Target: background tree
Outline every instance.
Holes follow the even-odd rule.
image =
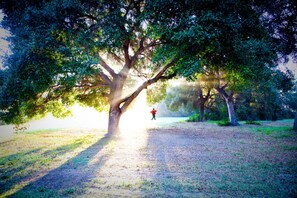
[[[190,115],[196,111],[198,106],[194,105],[198,102],[198,97],[197,87],[196,85],[192,83],[188,83],[183,81],[178,85],[173,85],[168,87],[167,90],[166,96],[164,100],[165,105],[170,111],[177,112],[182,112],[186,113],[186,116]]]
[[[291,14],[296,12],[291,9],[287,10],[287,5],[295,5],[293,1],[288,0],[284,5],[278,1],[271,4],[267,1],[262,2],[258,1],[249,2],[233,1],[224,2],[222,1],[196,1],[188,11],[189,15],[189,19],[185,22],[183,30],[173,36],[177,39],[178,47],[192,52],[187,61],[187,71],[181,66],[181,75],[190,75],[200,70],[205,67],[210,71],[216,72],[219,79],[222,74],[224,77],[224,82],[218,84],[217,90],[225,100],[228,107],[230,121],[232,125],[236,125],[237,123],[233,106],[233,101],[234,89],[239,89],[243,83],[239,84],[238,82],[244,82],[248,86],[249,82],[264,80],[269,74],[270,70],[278,64],[279,57],[285,57],[289,54],[294,52],[296,45],[294,44],[287,47],[286,39],[293,41],[296,35],[294,31],[295,23],[287,25],[288,20],[294,20],[297,18]],[[291,30],[283,31],[282,23]],[[274,15],[276,20],[270,21],[270,15]],[[228,87],[234,79],[232,87]],[[289,17],[282,17],[286,15]]]
[[[295,79],[295,84],[293,88],[289,91],[284,94],[282,98],[284,106],[287,107],[288,111],[293,112],[294,112],[295,116],[294,117],[294,121],[293,128],[296,132],[297,130],[297,119],[296,121],[297,115],[297,102],[296,104],[297,98],[297,88],[296,81]]]
[[[211,73],[204,72],[203,74],[196,74],[197,83],[198,87],[197,92],[198,90],[198,96],[199,94],[198,100],[196,105],[200,106],[199,107],[199,113],[200,113],[199,117],[199,121],[202,122],[204,121],[205,117],[205,108],[207,104],[209,105],[211,100],[214,95],[213,90],[215,86],[214,77]]]

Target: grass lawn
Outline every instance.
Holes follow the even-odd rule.
[[[294,197],[297,193],[297,133],[291,130],[293,120],[272,122],[261,122],[261,125],[251,125],[242,123],[235,127],[220,127],[213,123],[199,123],[177,122],[151,128],[144,131],[128,131],[116,137],[106,138],[104,131],[75,129],[69,130],[44,130],[27,132],[15,134],[12,140],[0,143],[0,197],[132,197],[290,197]]]

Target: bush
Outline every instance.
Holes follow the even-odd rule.
[[[222,120],[227,117],[228,117],[228,113],[227,109],[225,105],[223,105],[219,107],[218,108],[212,109],[206,112],[205,115],[205,120],[211,120],[218,121]]]
[[[195,114],[191,116],[187,119],[187,122],[198,122],[200,119],[200,114]]]
[[[230,121],[226,120],[221,120],[223,121],[219,121],[217,124],[220,126],[230,126],[231,125]]]

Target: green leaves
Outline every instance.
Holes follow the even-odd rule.
[[[166,97],[166,93],[167,83],[159,82],[157,83],[156,83],[147,89],[147,102],[152,105],[153,104],[157,103],[161,101]]]
[[[173,60],[176,64],[165,72],[164,75],[176,74],[195,80],[197,73],[214,73],[219,70],[224,73],[230,89],[239,91],[252,82],[259,82],[271,74],[270,68],[276,63],[278,51],[288,55],[288,49],[292,51],[292,46],[285,48],[277,46],[277,42],[286,43],[280,40],[289,38],[293,41],[292,37],[282,37],[291,31],[280,31],[280,38],[276,38],[267,27],[277,27],[277,31],[282,29],[279,22],[272,17],[278,17],[282,20],[288,19],[288,23],[293,21],[291,14],[296,12],[288,8],[289,12],[288,16],[282,17],[276,8],[279,4],[283,9],[285,4],[278,1],[276,3],[252,1],[202,1],[198,0],[176,1],[161,0],[153,1],[111,1],[107,0],[95,1],[61,0],[42,1],[23,0],[25,1],[4,0],[0,3],[0,7],[6,15],[2,25],[11,31],[12,55],[5,61],[8,68],[4,75],[0,72],[0,108],[3,114],[7,115],[6,119],[20,116],[26,119],[47,110],[58,116],[64,116],[68,114],[67,108],[77,101],[85,105],[92,106],[99,110],[105,110],[108,102],[109,87],[115,75],[109,71],[119,72],[126,65],[139,58],[133,66],[137,74],[150,78],[165,64]],[[157,91],[151,91],[151,96],[157,97],[150,102],[158,101],[165,97],[165,85],[158,85]],[[112,70],[100,66],[99,54],[106,59]],[[272,24],[265,16],[266,10],[274,20]],[[138,55],[133,61],[129,60],[136,54]],[[124,43],[128,50],[123,49]],[[293,3],[288,0],[288,5]],[[56,105],[57,109],[52,108]]]

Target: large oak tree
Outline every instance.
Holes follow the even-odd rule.
[[[1,1],[0,6],[5,14],[3,26],[9,29],[12,34],[10,39],[12,54],[6,61],[6,65],[10,74],[1,87],[1,118],[7,122],[18,123],[24,122],[37,115],[43,115],[49,111],[55,116],[59,117],[68,115],[70,106],[77,102],[94,107],[98,110],[103,110],[109,107],[109,114],[108,133],[118,132],[120,117],[141,91],[159,80],[173,76],[170,72],[165,72],[173,66],[178,58],[174,52],[165,59],[152,60],[158,49],[170,44],[170,40],[165,40],[163,35],[166,29],[155,30],[158,20],[147,14],[146,2],[142,0],[100,1],[86,1],[72,0],[68,1],[56,0],[46,1],[38,0],[10,1]],[[132,90],[127,88],[133,87],[131,83],[135,80],[135,76],[144,79],[140,85]],[[166,27],[174,17],[163,20],[162,29]]]

